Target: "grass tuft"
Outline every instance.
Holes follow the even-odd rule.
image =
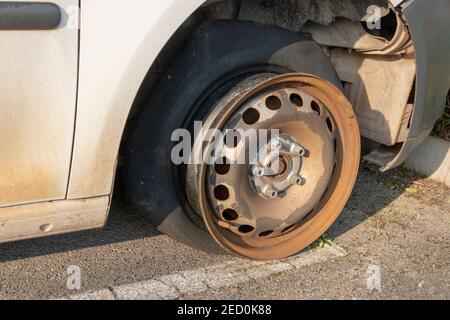
[[[450,141],[450,92],[449,95],[447,99],[447,107],[442,117],[437,122],[433,131],[433,135],[437,137],[439,137],[448,141]]]

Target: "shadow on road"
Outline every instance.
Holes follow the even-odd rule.
[[[106,228],[100,230],[86,231],[70,234],[4,244],[0,245],[0,262],[24,259],[32,257],[42,256],[105,245],[141,239],[160,235],[158,231],[148,222],[135,212],[123,208],[123,202],[120,198],[115,200]],[[332,239],[347,232],[379,212],[404,193],[404,187],[408,187],[409,182],[402,182],[402,188],[389,188],[389,179],[381,181],[378,173],[363,167],[354,192],[344,212],[326,235]],[[392,179],[396,178],[394,171]]]
[[[160,233],[149,223],[138,214],[122,208],[120,203],[115,203],[109,217],[106,227],[102,229],[86,231],[69,234],[29,240],[3,244],[0,245],[0,262],[24,259],[37,256],[41,256],[76,250],[145,238],[160,235]]]
[[[372,172],[366,168],[363,168],[360,173],[356,187],[344,211],[327,233],[328,238],[333,239],[351,230],[377,214],[382,210],[390,205],[392,202],[405,193],[405,189],[409,188],[412,184],[411,182],[403,183],[401,188],[395,187],[395,172],[388,179],[388,175]]]

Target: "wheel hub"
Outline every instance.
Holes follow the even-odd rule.
[[[286,196],[289,188],[295,185],[301,185],[305,183],[305,179],[300,175],[301,167],[306,151],[295,139],[288,135],[273,137],[269,143],[264,146],[253,156],[253,162],[257,163],[249,166],[249,178],[250,184],[254,192],[264,199],[282,198]]]

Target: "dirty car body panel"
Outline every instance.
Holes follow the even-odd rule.
[[[4,242],[101,227],[106,223],[120,146],[127,122],[136,97],[161,51],[184,21],[204,4],[204,0],[175,0],[159,1],[137,0],[127,3],[120,0],[54,0],[52,5],[38,15],[33,11],[13,9],[32,2],[26,1],[16,2],[0,1],[0,99],[0,242]],[[390,169],[402,163],[430,132],[434,123],[442,113],[450,83],[450,29],[447,22],[450,11],[450,0],[411,0],[407,1],[391,1],[403,15],[413,39],[417,66],[415,103],[408,135],[400,150],[384,164],[384,169]],[[75,29],[70,20],[74,8],[80,8],[80,29],[76,18]],[[18,21],[31,12],[29,23]],[[56,5],[60,10],[60,16],[54,15]]]

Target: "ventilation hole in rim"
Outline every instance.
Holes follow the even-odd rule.
[[[218,185],[214,190],[214,194],[216,199],[222,201],[229,199],[230,193],[229,194],[229,190],[226,186],[222,185]]]
[[[245,234],[253,232],[255,229],[255,228],[249,225],[243,225],[239,227],[238,231],[241,233]]]
[[[216,173],[220,175],[225,175],[229,172],[231,168],[230,161],[225,157],[224,157],[217,161],[214,167]]]
[[[241,134],[236,130],[227,130],[227,131],[224,137],[224,145],[231,149],[236,148],[239,144],[241,140]]]
[[[264,238],[262,237],[267,237],[273,233],[275,231],[271,230],[267,230],[269,231],[261,232],[259,235],[259,237]]]
[[[319,105],[316,101],[312,101],[311,106],[312,110],[316,112],[319,115],[321,115],[321,110]]]
[[[327,123],[328,128],[331,134],[333,131],[333,124],[330,118],[331,117],[327,117],[326,121]]]
[[[259,111],[253,108],[249,108],[251,109],[246,110],[243,115],[242,118],[245,123],[249,125],[252,125],[258,122],[260,118],[260,114]]]
[[[290,225],[292,226],[289,226],[282,230],[282,233],[285,233],[291,230],[296,226],[294,225]]]
[[[239,217],[239,215],[235,210],[231,209],[227,209],[223,211],[222,215],[225,220],[230,221],[234,221],[238,219]]]
[[[290,100],[293,105],[298,107],[299,108],[303,107],[304,106],[304,102],[301,96],[297,94],[291,94],[290,96]]]
[[[271,96],[266,99],[265,103],[268,109],[275,111],[280,109],[282,105],[281,99],[276,96]]]
[[[337,153],[338,149],[338,144],[337,139],[334,139],[334,149],[335,155]]]

